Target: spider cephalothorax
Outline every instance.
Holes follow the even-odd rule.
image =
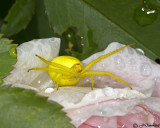
[[[59,56],[55,58],[51,61],[48,61],[41,57],[37,55],[36,56],[40,59],[47,64],[48,64],[48,67],[44,68],[32,68],[27,71],[34,70],[41,70],[48,71],[49,74],[55,85],[56,82],[57,86],[57,90],[59,86],[71,86],[79,82],[82,77],[84,83],[85,77],[89,76],[91,79],[92,84],[91,88],[93,89],[94,82],[93,79],[93,75],[108,75],[127,85],[130,89],[132,89],[131,86],[121,79],[113,74],[109,72],[105,71],[86,71],[89,69],[95,64],[101,60],[113,54],[114,54],[127,47],[132,45],[134,44],[130,44],[109,53],[105,55],[103,55],[99,57],[91,62],[85,67],[84,68],[81,62],[81,61],[74,57],[68,56]]]

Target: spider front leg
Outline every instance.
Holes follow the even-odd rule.
[[[131,90],[133,88],[127,83],[118,77],[109,72],[105,71],[87,71],[89,72],[85,72],[80,76],[83,77],[89,76],[91,77],[92,85],[93,86],[93,77],[90,76],[94,75],[106,75],[110,76],[114,78],[122,83],[126,84]],[[93,88],[94,87],[92,87],[92,88]]]
[[[127,47],[128,47],[135,44],[134,42],[133,44],[127,45],[118,49],[115,50],[107,54],[103,55],[102,55],[96,59],[92,61],[85,67],[84,68],[81,73],[84,73],[94,65],[101,60],[106,58],[124,49]]]

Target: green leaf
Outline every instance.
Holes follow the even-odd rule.
[[[1,29],[1,32],[8,36],[9,36],[13,35],[17,33],[23,29],[25,29],[31,19],[34,12],[34,10],[35,0],[17,0],[10,10],[9,11],[8,15],[6,16],[5,21],[8,23],[4,24],[3,25]]]
[[[33,39],[44,38],[56,37],[55,36],[55,35],[52,29],[50,28],[47,15],[45,11],[44,0],[37,0],[35,6],[35,15],[33,15],[32,19],[28,25],[25,30],[23,30],[17,34],[11,37],[16,43],[21,44],[22,42],[26,42]]]
[[[12,88],[9,86],[2,86],[0,89],[0,128],[74,128],[74,126],[68,122],[70,121],[70,120],[62,110],[62,106],[55,102],[49,102],[47,101],[47,97],[38,96],[35,92],[31,90],[27,90],[20,88]]]
[[[50,28],[49,23],[45,8],[44,4],[44,0],[38,0],[36,3],[36,7],[35,12],[36,14],[35,15],[37,24],[38,34],[40,38],[44,38],[53,37],[54,35],[53,29],[51,29],[51,26]]]
[[[50,23],[55,32],[62,34],[68,27],[73,26],[77,28],[79,36],[83,37],[82,43],[84,44],[83,50],[82,54],[77,55],[80,59],[85,58],[90,55],[107,47],[108,44],[112,42],[120,42],[126,44],[136,43],[134,47],[142,48],[147,56],[153,59],[157,58],[160,54],[160,49],[159,51],[160,43],[160,34],[159,30],[160,22],[160,17],[158,16],[150,22],[150,24],[145,26],[145,27],[138,24],[135,18],[135,12],[137,7],[141,6],[141,1],[137,0],[125,0],[121,1],[117,0],[65,0],[46,0],[45,2],[46,10],[48,17]],[[143,22],[149,22],[144,20]]]
[[[12,40],[10,40],[6,38],[2,38],[2,36],[0,33],[0,82],[1,80],[1,79],[8,75],[9,75],[10,71],[14,68],[13,67],[12,65],[16,63],[16,54],[15,50],[17,45],[15,44],[11,44]],[[1,81],[0,83],[2,83]]]

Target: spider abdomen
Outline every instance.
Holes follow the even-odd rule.
[[[81,61],[74,57],[70,56],[59,56],[55,58],[50,62],[52,62],[65,66],[71,69],[72,69],[72,72],[73,70],[76,74],[79,73],[80,69],[81,71],[83,67],[82,66]],[[54,83],[56,83],[60,85],[61,86],[71,86],[79,82],[80,78],[72,78],[72,76],[71,75],[73,74],[68,75],[63,75],[63,74],[52,71],[48,71],[49,74]],[[49,65],[48,68],[51,68],[63,71],[64,72],[68,72],[66,71],[61,69],[53,66],[51,65]],[[64,78],[66,77],[71,77],[69,78]]]

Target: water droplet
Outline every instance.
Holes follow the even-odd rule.
[[[140,71],[141,75],[146,76],[146,77],[150,75],[152,71],[151,66],[147,63],[142,63],[140,69]]]
[[[131,69],[134,71],[136,71],[137,65],[135,64],[137,64],[135,60],[136,59],[131,58],[133,59],[130,59],[128,63],[129,63],[130,70]]]
[[[81,111],[80,110],[76,110],[77,114],[81,114]]]
[[[84,93],[76,92],[72,94],[71,93],[69,100],[68,98],[68,102],[76,104],[81,101],[81,100],[84,96]]]
[[[155,10],[143,8],[140,6],[137,8],[136,8],[134,17],[136,21],[140,26],[144,26],[152,24],[157,18],[158,16],[158,12]]]
[[[69,37],[67,38],[71,38],[71,34],[66,35]]]
[[[47,88],[45,91],[45,93],[51,93],[55,90],[52,88]]]
[[[156,85],[160,86],[160,77],[155,77],[155,79]]]
[[[120,127],[125,128],[127,126],[124,124]]]
[[[91,80],[87,79],[86,78],[86,82],[89,82]]]
[[[149,10],[151,11],[147,11],[147,14],[155,13],[155,10]]]
[[[127,49],[129,54],[133,55],[134,54],[134,50],[130,47],[125,48]]]
[[[83,42],[82,44],[81,42],[81,46],[84,46]]]
[[[137,53],[141,55],[144,55],[144,51],[142,49],[138,48],[136,48]]]
[[[16,58],[17,56],[16,50],[16,46],[14,46],[10,48],[9,52],[12,57]]]
[[[39,84],[42,82],[39,80],[36,82]]]
[[[112,88],[108,87],[103,89],[103,93],[107,96],[113,96],[114,94],[114,90]]]
[[[92,99],[98,98],[97,97],[96,93],[92,92],[91,92],[87,95]]]
[[[136,63],[135,58],[134,60],[133,58],[129,60],[129,64],[132,65],[136,65]]]
[[[102,63],[102,67],[105,67],[105,63]]]
[[[118,56],[114,57],[114,59],[115,65],[117,69],[124,69],[125,68],[125,64],[124,61],[121,56]]]

